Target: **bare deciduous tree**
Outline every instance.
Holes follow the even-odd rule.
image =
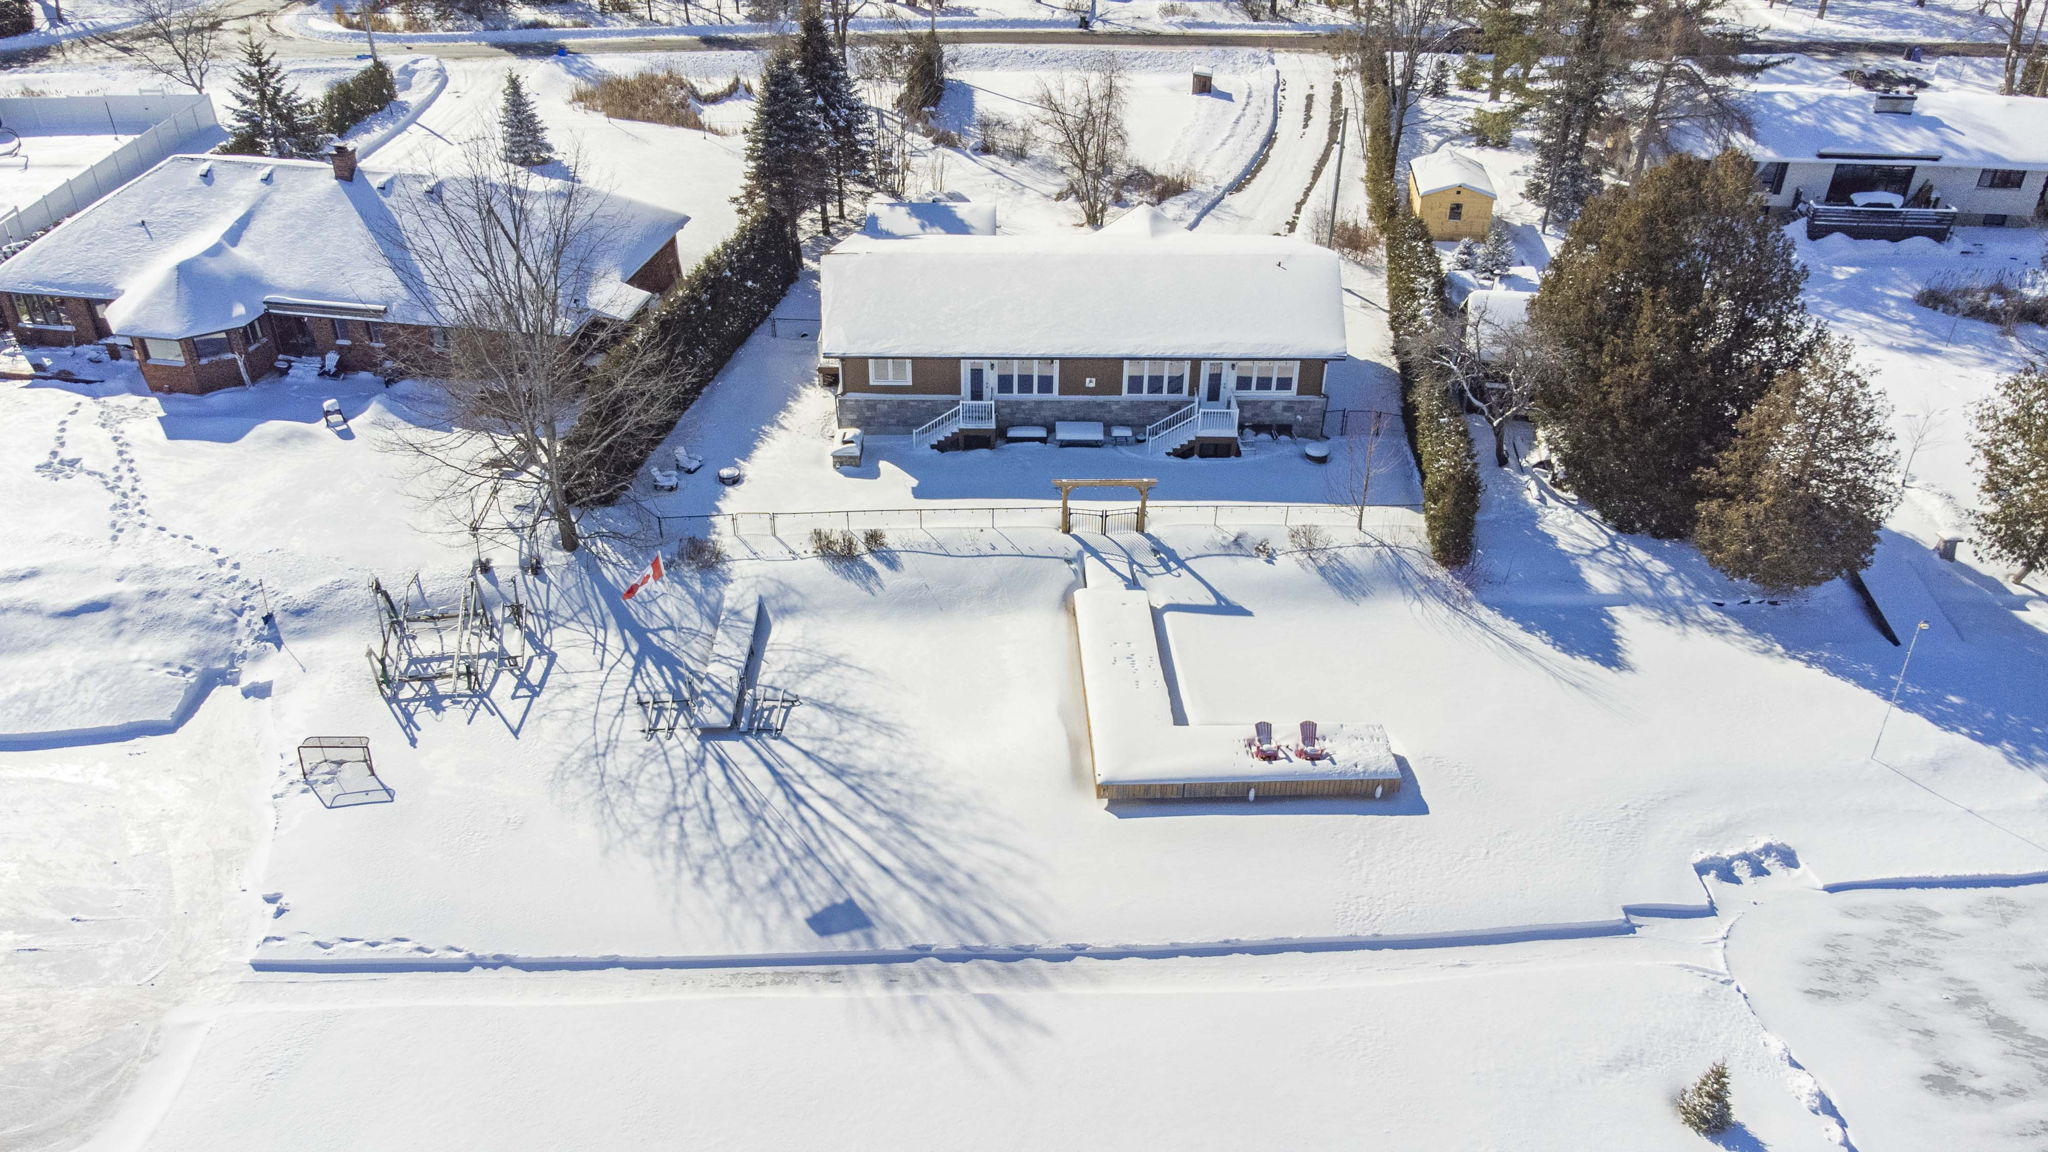
[[[1127,145],[1124,78],[1118,62],[1105,55],[1081,73],[1064,73],[1054,81],[1041,82],[1036,96],[1050,153],[1067,175],[1069,192],[1073,195],[1089,228],[1101,227],[1115,196]]]
[[[1412,354],[1432,366],[1466,407],[1480,414],[1489,425],[1496,467],[1508,468],[1507,433],[1513,422],[1530,416],[1548,360],[1536,335],[1524,324],[1504,322],[1479,310],[1464,314],[1461,328],[1456,318],[1444,317],[1432,328],[1412,338]]]
[[[1353,6],[1354,23],[1345,49],[1357,68],[1365,98],[1365,116],[1382,118],[1389,155],[1399,156],[1410,114],[1416,106],[1425,55],[1447,51],[1469,16],[1467,0],[1359,0]]]
[[[212,0],[188,7],[177,0],[126,0],[119,11],[135,24],[118,42],[145,69],[201,93],[218,57],[221,37],[228,15],[221,0]]]
[[[1988,9],[2004,36],[2002,94],[2019,95],[2025,69],[2029,61],[2039,59],[2042,52],[2044,24],[2048,24],[2048,0],[1993,0]],[[2043,67],[2042,85],[2048,86],[2048,67]],[[1980,8],[1980,15],[1987,10]]]
[[[1683,129],[1721,148],[1753,127],[1742,100],[1748,80],[1788,58],[1746,55],[1752,50],[1746,33],[1719,20],[1723,0],[1651,0],[1640,7],[1626,42],[1633,59],[1623,78],[1622,108],[1617,109],[1619,154],[1627,152],[1630,178],[1638,177],[1650,162],[1672,152],[1672,137]]]
[[[430,426],[405,433],[396,443],[438,479],[427,499],[478,535],[550,525],[562,550],[574,551],[581,541],[570,495],[608,450],[645,429],[647,412],[658,407],[669,378],[654,341],[616,342],[592,365],[608,321],[589,303],[612,280],[602,256],[622,225],[603,195],[586,184],[555,180],[502,160],[498,141],[485,137],[468,145],[456,172],[391,198],[395,220],[383,242],[388,264],[415,302],[446,335]],[[591,388],[608,386],[606,404],[584,406]],[[579,451],[568,451],[564,442],[580,417]]]

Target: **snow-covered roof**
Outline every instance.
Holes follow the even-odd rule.
[[[1496,193],[1485,168],[1479,161],[1444,144],[1434,151],[1410,160],[1410,170],[1419,195],[1426,195],[1462,186],[1490,198],[1495,198]]]
[[[1341,358],[1347,350],[1338,259],[1333,252],[1290,237],[1192,234],[1149,209],[1140,207],[1095,234],[932,236],[905,239],[849,238],[823,257],[820,350],[826,356],[1121,356]]]
[[[1498,288],[1474,290],[1465,297],[1463,308],[1472,326],[1470,333],[1475,349],[1482,358],[1490,358],[1500,350],[1500,345],[1526,324],[1530,305],[1537,294],[1532,291]]]
[[[266,310],[266,299],[308,300],[382,316],[395,323],[437,325],[431,301],[417,300],[391,268],[403,259],[406,231],[419,226],[403,199],[428,195],[437,177],[363,167],[352,182],[337,180],[326,162],[190,154],[171,157],[70,219],[0,266],[0,290],[112,300],[106,320],[119,335],[179,338],[239,327]],[[593,315],[629,317],[652,297],[625,282],[686,224],[688,216],[625,198],[605,195],[587,261],[593,276],[583,295]]]
[[[1745,98],[1754,123],[1753,131],[1732,143],[1762,161],[1894,159],[1970,167],[2048,167],[2048,116],[2040,99],[1967,92],[1922,91],[1908,114],[1875,112],[1876,94],[1859,88],[1761,88]]]
[[[905,238],[933,235],[994,235],[996,231],[995,206],[984,204],[931,202],[877,202],[870,203],[861,234],[875,238]]]

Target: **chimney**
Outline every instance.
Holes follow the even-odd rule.
[[[353,182],[357,169],[355,149],[347,146],[335,145],[330,153],[330,157],[335,179],[346,182]]]
[[[1912,92],[1883,91],[1876,94],[1874,101],[1874,112],[1882,114],[1895,114],[1908,115],[1912,113],[1918,97]]]

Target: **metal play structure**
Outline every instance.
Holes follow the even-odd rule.
[[[297,748],[302,780],[326,808],[333,808],[394,801],[395,794],[376,773],[367,737],[309,737]]]
[[[528,655],[524,607],[515,581],[488,590],[473,569],[457,602],[436,604],[429,598],[417,573],[411,577],[395,597],[379,579],[372,577],[371,592],[379,622],[380,642],[365,650],[376,684],[387,697],[440,691],[446,681],[448,694],[481,694],[487,692],[498,670],[520,671]]]

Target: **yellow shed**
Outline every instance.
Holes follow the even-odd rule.
[[[1424,222],[1432,239],[1445,242],[1486,236],[1496,195],[1485,169],[1479,162],[1446,146],[1409,162],[1410,210]]]

